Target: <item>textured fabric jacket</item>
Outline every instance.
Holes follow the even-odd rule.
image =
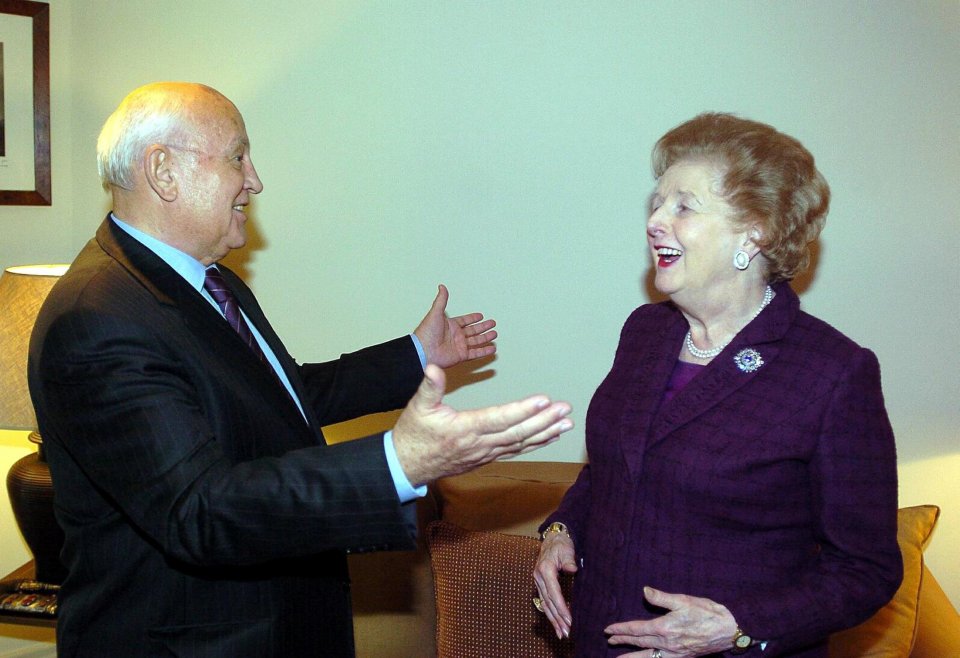
[[[663,615],[644,602],[642,588],[647,585],[669,592],[710,598],[728,607],[741,627],[754,638],[767,641],[766,649],[752,648],[748,656],[826,656],[825,639],[831,632],[860,623],[890,599],[901,581],[902,565],[896,538],[897,483],[894,440],[882,399],[877,358],[823,322],[799,310],[799,300],[787,284],[779,284],[772,303],[668,403],[660,404],[688,326],[680,312],[670,302],[638,308],[625,323],[612,369],[592,398],[586,424],[589,463],[549,521],[560,520],[569,526],[582,564],[575,579],[573,633],[578,656],[616,656],[626,649],[608,650],[603,630],[610,623]],[[764,364],[753,372],[742,372],[733,358],[748,347],[758,352]]]
[[[57,648],[61,656],[350,656],[353,650],[349,587],[344,551],[413,547],[388,469],[380,436],[327,447],[319,427],[367,413],[403,407],[423,376],[413,342],[406,337],[323,364],[296,365],[270,326],[249,289],[228,268],[220,268],[246,313],[272,347],[305,407],[309,425],[281,385],[210,304],[159,258],[107,220],[55,287],[41,310],[31,344],[29,371],[31,390],[54,482],[57,515],[67,537],[62,557],[70,574],[63,585]]]

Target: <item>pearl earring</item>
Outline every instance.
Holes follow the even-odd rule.
[[[746,252],[742,250],[738,250],[735,254],[733,259],[733,263],[736,268],[737,269],[742,271],[747,269],[750,264],[750,257]]]

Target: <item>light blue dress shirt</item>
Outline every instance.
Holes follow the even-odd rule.
[[[222,315],[220,307],[204,287],[205,273],[207,268],[193,257],[129,225],[111,213],[110,217],[117,226],[160,258],[182,277]],[[385,433],[383,439],[384,450],[391,475],[401,503],[409,502],[425,495],[427,490],[426,486],[414,487],[407,478],[399,462],[393,442],[392,430]],[[241,312],[253,335],[273,369],[306,420],[301,402],[294,391],[276,356],[255,325],[240,308]],[[426,364],[425,353],[419,340],[414,333],[410,335],[419,356],[422,369]]]

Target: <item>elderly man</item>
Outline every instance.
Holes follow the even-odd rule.
[[[64,656],[351,656],[354,650],[345,552],[411,548],[410,504],[430,481],[550,443],[570,427],[569,406],[540,395],[495,407],[461,413],[443,404],[444,367],[495,352],[493,324],[476,313],[449,319],[444,313],[448,294],[444,287],[413,334],[321,364],[296,364],[265,318],[251,291],[218,260],[245,243],[245,206],[263,188],[252,163],[245,125],[236,107],[216,90],[193,83],[156,83],[133,91],[107,121],[97,143],[101,177],[113,196],[113,210],[49,296],[38,319],[31,346],[30,385],[54,481],[58,517],[67,537],[62,556],[69,573],[63,584],[57,650]],[[333,446],[325,445],[320,426],[406,405],[392,432]]]

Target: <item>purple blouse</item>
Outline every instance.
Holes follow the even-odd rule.
[[[661,405],[667,403],[689,383],[693,380],[695,376],[706,367],[703,365],[685,362],[678,359],[676,362],[668,382]]]

